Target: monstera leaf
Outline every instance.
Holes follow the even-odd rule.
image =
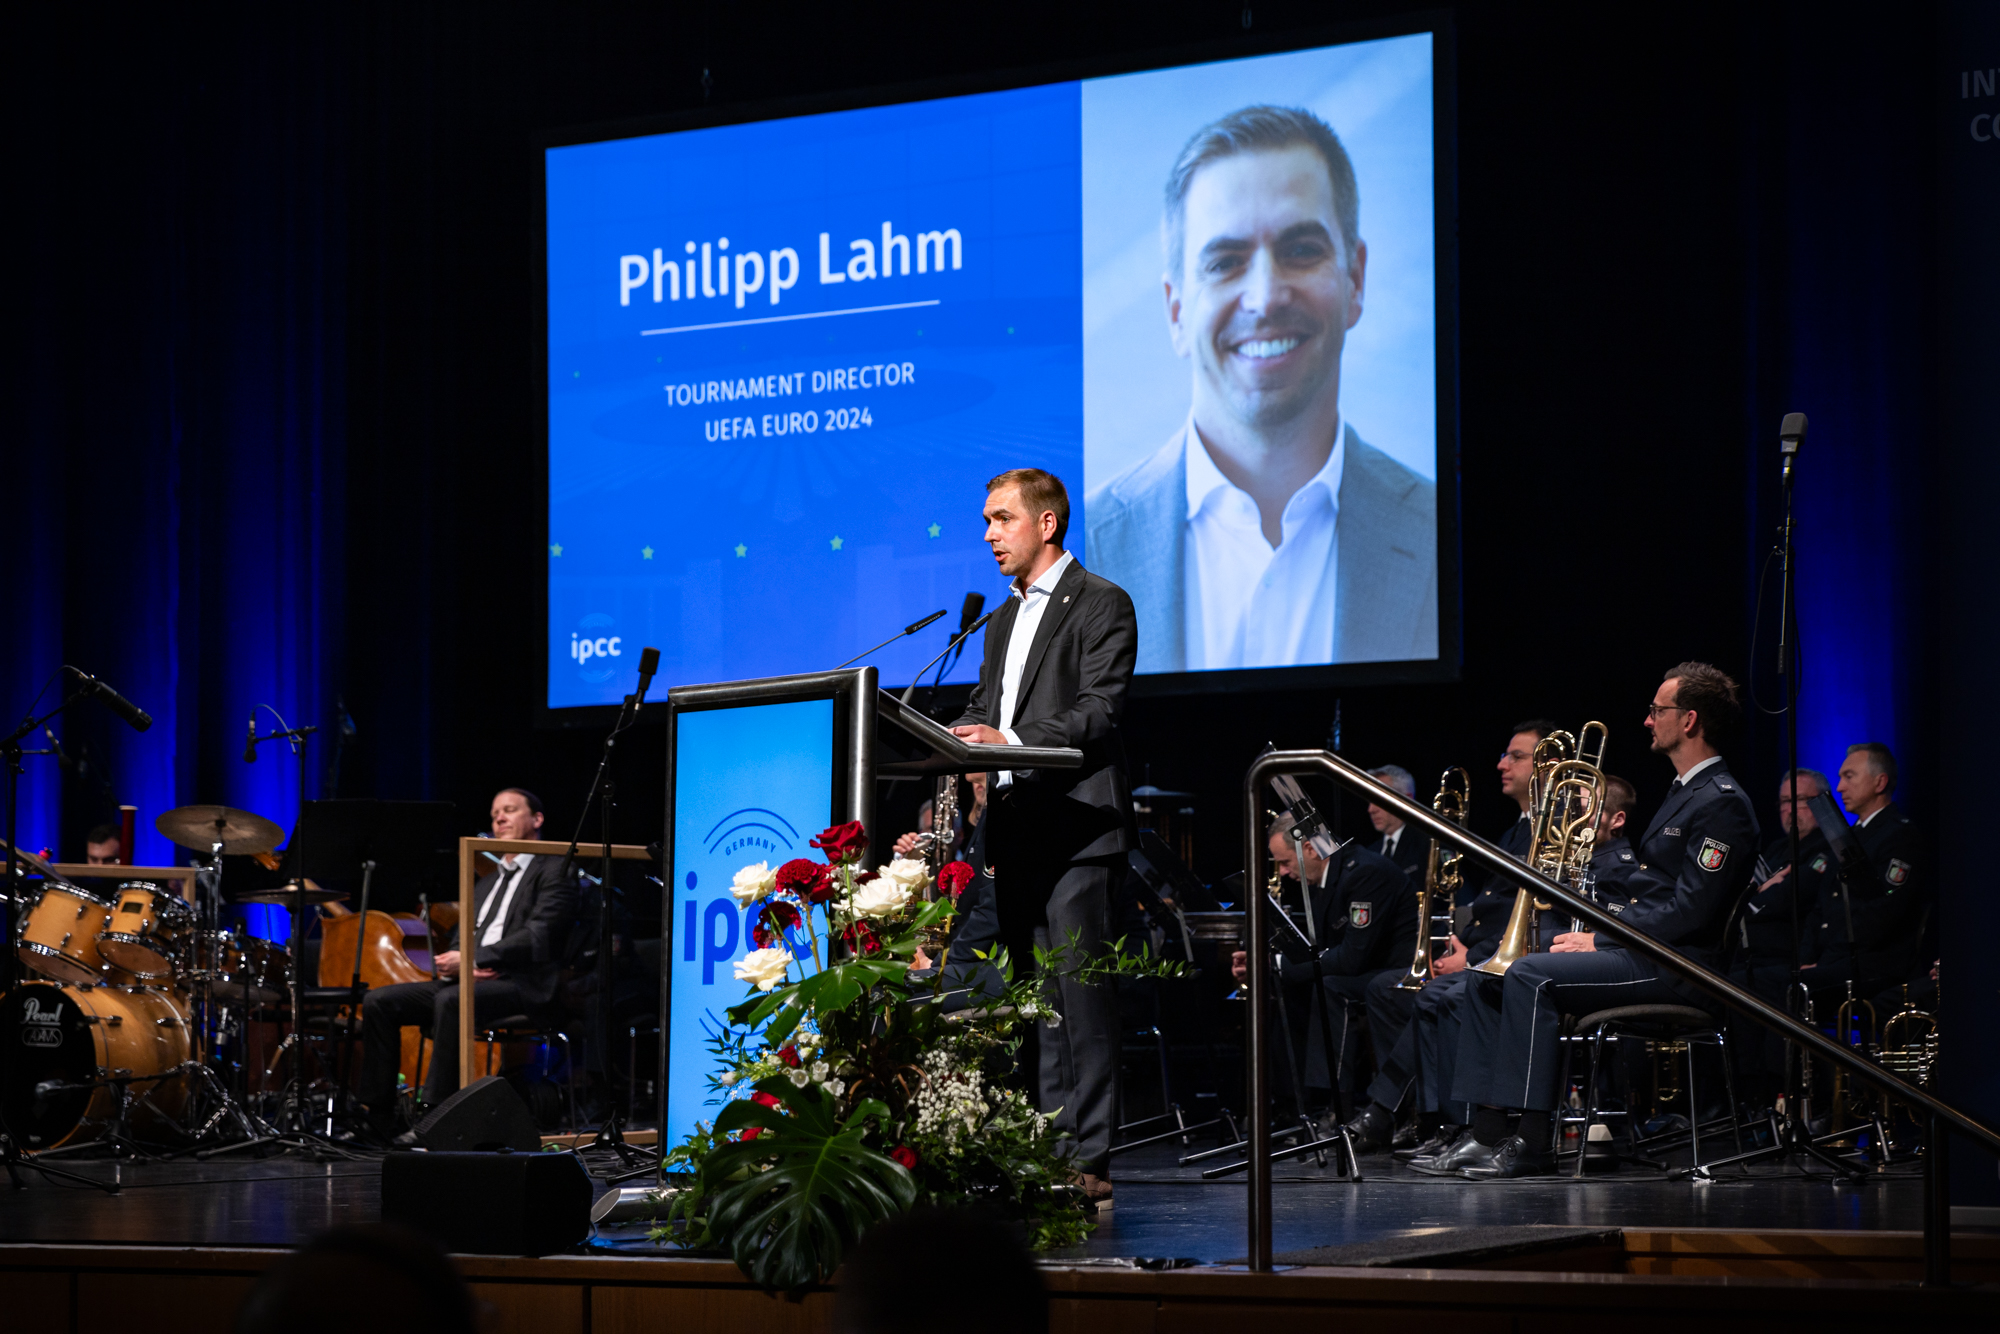
[[[889,1109],[878,1100],[863,1100],[844,1122],[837,1119],[837,1101],[815,1086],[796,1088],[785,1078],[760,1081],[758,1089],[782,1100],[782,1110],[745,1100],[730,1103],[716,1119],[717,1135],[755,1127],[757,1136],[718,1147],[702,1162],[701,1173],[707,1201],[709,1234],[728,1247],[742,1272],[768,1290],[797,1290],[831,1274],[869,1226],[910,1208],[918,1191],[914,1178],[897,1162],[862,1142],[868,1117],[887,1118]],[[729,1179],[747,1170],[742,1180]]]

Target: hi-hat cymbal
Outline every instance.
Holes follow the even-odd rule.
[[[256,814],[217,805],[190,805],[163,812],[155,820],[156,829],[175,844],[197,851],[208,852],[218,840],[226,854],[245,854],[270,851],[284,840],[282,827]]]
[[[256,890],[248,893],[227,895],[231,903],[268,904],[291,907],[296,903],[309,904],[346,900],[349,896],[346,892],[311,886],[302,887],[295,882],[279,888]]]

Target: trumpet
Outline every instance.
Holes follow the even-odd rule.
[[[1417,912],[1419,931],[1415,953],[1408,971],[1396,984],[1398,989],[1419,990],[1430,980],[1435,955],[1449,951],[1457,889],[1462,885],[1461,852],[1433,838],[1429,851],[1425,880],[1419,891]],[[1445,769],[1431,807],[1437,815],[1463,827],[1469,814],[1470,776],[1461,767]]]
[[[1537,744],[1534,755],[1535,770],[1531,782],[1531,840],[1526,862],[1531,868],[1563,885],[1581,886],[1587,881],[1605,789],[1603,762],[1609,731],[1602,722],[1590,721],[1575,738],[1563,731],[1552,732]],[[1539,912],[1552,908],[1521,888],[1499,947],[1476,971],[1500,977],[1523,955],[1536,951],[1539,935]]]

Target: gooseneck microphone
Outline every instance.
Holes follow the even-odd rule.
[[[907,626],[896,634],[841,664],[833,670],[840,670],[876,652],[899,639],[913,634],[946,615],[948,609],[940,609]]]
[[[1789,480],[1797,454],[1807,429],[1807,418],[1804,413],[1794,412],[1785,415],[1782,421],[1780,436],[1783,478]]]
[[[256,747],[256,729],[254,709],[248,724],[246,744],[243,758],[246,763],[255,763],[257,758]]]
[[[969,636],[984,626],[998,612],[997,608],[992,612],[987,612],[957,634],[941,653],[923,666],[899,699],[906,705],[910,702],[914,691],[926,672],[949,654]],[[968,598],[969,605],[972,598],[980,596],[975,594]]]
[[[82,693],[95,695],[137,731],[145,731],[153,724],[151,716],[120,694],[105,682],[74,667],[67,667],[82,687]]]

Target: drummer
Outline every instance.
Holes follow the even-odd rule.
[[[515,1014],[533,1018],[553,1000],[558,985],[565,933],[577,907],[574,876],[564,874],[564,856],[558,853],[509,854],[475,884],[473,967],[475,1019],[485,1025]],[[401,1132],[397,1121],[396,1084],[403,1026],[426,1027],[434,1045],[424,1092],[426,1104],[433,1108],[459,1088],[459,977],[464,964],[458,930],[434,960],[440,981],[396,984],[369,990],[363,1004],[363,1061],[356,1095],[369,1109],[369,1127],[378,1137],[398,1143],[415,1143],[411,1132]],[[507,788],[494,795],[490,811],[491,833],[495,839],[540,840],[544,817],[541,800],[524,788]]]
[[[85,842],[86,864],[94,866],[120,864],[123,860],[121,830],[119,826],[106,823],[97,825],[87,832]]]

